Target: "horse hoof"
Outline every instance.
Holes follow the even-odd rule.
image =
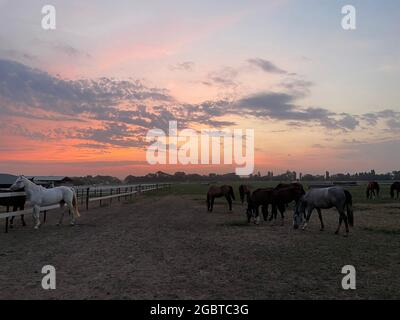
[[[75,226],[75,223],[70,223],[70,226],[73,227]]]

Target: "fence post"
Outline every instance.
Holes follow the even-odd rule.
[[[47,216],[47,212],[45,209],[44,214],[44,218],[43,222],[46,223]]]
[[[86,193],[86,210],[90,209],[89,208],[89,198],[90,188],[87,188]]]
[[[111,187],[110,193],[111,197],[113,194],[113,190]],[[110,198],[110,206],[112,202],[112,198]]]
[[[100,198],[102,197],[102,189],[100,189]],[[100,199],[100,208],[102,205],[102,200]]]
[[[118,188],[117,191],[119,195],[121,192],[121,188]],[[118,198],[118,201],[120,201],[120,195]]]

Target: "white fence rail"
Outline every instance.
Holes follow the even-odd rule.
[[[89,203],[94,202],[100,202],[101,206],[102,201],[109,200],[111,204],[113,199],[118,199],[119,202],[122,198],[126,199],[134,195],[161,189],[170,188],[171,184],[165,183],[158,184],[149,184],[129,185],[115,186],[109,187],[105,186],[95,187],[74,187],[78,200],[80,206],[84,205],[87,211],[89,208]],[[8,232],[8,222],[9,218],[32,213],[32,208],[13,212],[9,212],[9,208],[13,205],[11,203],[7,208],[7,212],[3,213],[0,213],[0,219],[6,219],[6,232]],[[26,196],[26,192],[0,192],[0,198],[12,198]],[[47,211],[48,211],[60,208],[60,204],[49,206],[41,207],[41,212],[45,212],[45,220]],[[6,191],[4,188],[2,191]]]

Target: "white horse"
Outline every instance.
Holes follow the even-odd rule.
[[[37,185],[25,177],[20,175],[19,177],[10,188],[12,191],[24,188],[26,193],[27,199],[33,206],[33,217],[35,221],[35,229],[40,228],[40,207],[58,204],[63,208],[66,203],[68,207],[72,212],[72,218],[70,224],[75,225],[76,218],[80,217],[77,204],[78,203],[76,194],[72,188],[66,187],[64,186],[47,189],[39,185]],[[64,210],[61,210],[61,216],[58,225],[62,224],[64,214]]]

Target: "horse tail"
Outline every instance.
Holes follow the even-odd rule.
[[[237,200],[235,198],[234,191],[232,186],[229,186],[231,196],[233,200]]]
[[[347,216],[349,224],[352,228],[354,225],[354,220],[353,209],[353,205],[352,196],[350,192],[346,190],[344,190],[344,191],[346,198],[346,202],[345,202],[347,210]]]
[[[76,192],[72,189],[73,194],[73,198],[72,202],[74,209],[76,217],[80,218],[80,214],[78,208],[78,202]]]
[[[367,199],[369,199],[370,191],[369,184],[366,190],[366,195]]]
[[[210,195],[211,194],[207,193],[207,201],[206,199],[207,207],[208,212],[210,209]]]
[[[392,200],[394,197],[394,191],[395,187],[394,189],[394,183],[391,187],[390,193]]]

